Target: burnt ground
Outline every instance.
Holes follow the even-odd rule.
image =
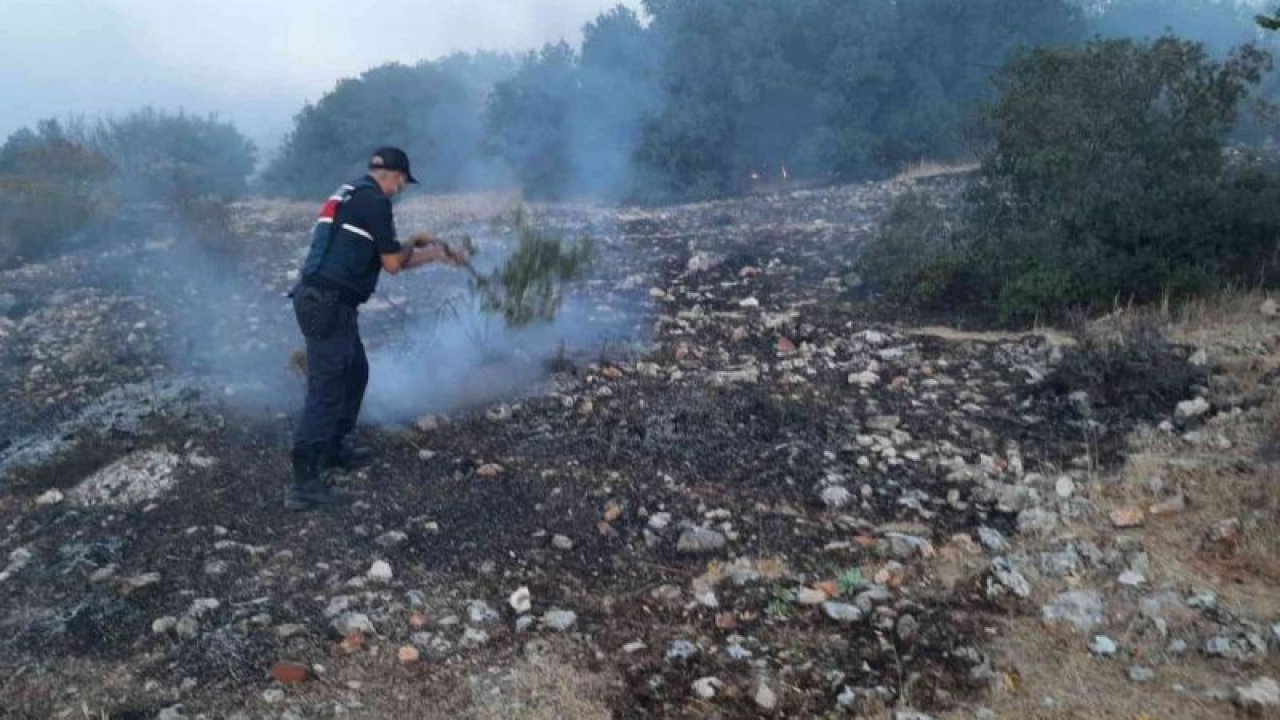
[[[1044,382],[1064,350],[1052,335],[958,340],[865,320],[849,288],[853,260],[886,205],[908,183],[883,183],[650,210],[535,207],[538,224],[597,239],[601,263],[575,297],[608,327],[569,346],[523,394],[486,398],[404,427],[362,427],[361,440],[379,453],[372,468],[333,477],[350,501],[333,512],[289,516],[280,510],[298,382],[286,370],[295,332],[281,295],[304,244],[310,207],[262,202],[238,207],[232,237],[193,250],[191,232],[141,217],[108,248],[0,275],[11,302],[0,325],[1,471],[0,666],[6,717],[80,716],[299,717],[509,716],[526,712],[503,679],[511,668],[555,660],[577,678],[600,678],[588,705],[614,717],[868,716],[895,706],[939,713],[980,703],[996,669],[984,648],[1008,615],[1027,611],[984,579],[998,538],[1035,525],[1033,496],[1052,495],[1055,477],[1078,478],[1117,458],[1123,433],[1142,418],[1109,415],[1100,423],[1081,400]],[[364,320],[370,349],[388,343],[441,289],[398,277]],[[501,204],[409,202],[398,211],[402,227],[480,228]],[[161,477],[153,496],[94,504],[76,487],[113,467],[129,483]],[[311,665],[309,681],[284,686],[267,674],[282,659]],[[161,469],[120,471],[118,463],[151,452]],[[955,193],[954,178],[916,181],[929,192]],[[527,587],[532,609],[517,614],[507,598]],[[175,269],[209,262],[204,284]],[[418,662],[397,662],[397,647],[418,649]],[[379,559],[392,568],[390,579],[368,575]],[[187,310],[217,302],[216,314]]]

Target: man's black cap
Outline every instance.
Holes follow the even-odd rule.
[[[406,153],[401,149],[393,147],[384,147],[375,151],[369,161],[368,168],[373,169],[383,169],[404,172],[409,183],[415,184],[419,182],[411,175],[409,160]]]

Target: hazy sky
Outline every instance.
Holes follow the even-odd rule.
[[[273,143],[288,129],[291,117],[305,101],[318,99],[336,80],[388,61],[413,62],[465,49],[525,50],[562,38],[578,43],[581,25],[618,3],[639,9],[639,0],[139,0],[0,0],[0,141],[12,131],[42,118],[125,112],[146,104],[201,113],[216,112],[261,143]]]

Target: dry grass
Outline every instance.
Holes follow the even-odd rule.
[[[1098,512],[1071,530],[1102,542],[1116,534],[1106,519],[1107,511],[1131,505],[1147,510],[1152,504],[1181,495],[1186,509],[1169,517],[1150,517],[1137,534],[1149,556],[1148,587],[1191,591],[1205,588],[1217,594],[1219,606],[1232,615],[1268,626],[1280,619],[1280,461],[1275,461],[1274,445],[1280,431],[1280,392],[1262,380],[1280,366],[1280,323],[1258,312],[1264,296],[1254,293],[1238,293],[1182,306],[1120,311],[1088,328],[1093,334],[1120,335],[1139,324],[1155,322],[1170,340],[1203,349],[1215,374],[1209,398],[1217,407],[1243,405],[1242,411],[1209,417],[1199,429],[1203,439],[1189,442],[1177,431],[1144,430],[1130,436],[1125,464],[1115,475],[1099,478],[1091,498]],[[1200,690],[1232,687],[1257,676],[1280,674],[1280,660],[1274,654],[1253,665],[1206,658],[1194,651],[1178,658],[1144,657],[1140,654],[1161,643],[1151,638],[1127,637],[1123,626],[1107,629],[1126,651],[1138,651],[1139,657],[1106,660],[1093,657],[1087,649],[1088,637],[1049,632],[1035,617],[1013,620],[996,645],[1006,668],[1016,668],[1020,676],[989,698],[989,705],[1000,718],[1173,720],[1234,717],[1232,706],[1203,699]],[[1210,538],[1216,524],[1235,519],[1241,522],[1238,543],[1221,543]],[[1132,665],[1148,665],[1158,673],[1154,682],[1137,686],[1126,675]],[[1177,635],[1196,645],[1199,636],[1193,631]],[[1106,585],[1105,578],[1092,578],[1085,586]],[[1065,589],[1039,587],[1039,595]],[[1052,708],[1041,703],[1046,696],[1057,701]],[[1039,549],[1028,539],[1027,551]]]

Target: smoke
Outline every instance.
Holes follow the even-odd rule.
[[[572,363],[597,358],[605,346],[635,342],[643,337],[640,327],[641,307],[586,291],[586,285],[603,285],[598,275],[608,267],[596,264],[587,277],[566,286],[559,309],[549,319],[512,327],[501,315],[486,310],[480,297],[469,287],[465,272],[436,269],[399,275],[395,280],[416,296],[412,314],[404,305],[365,313],[361,324],[375,329],[366,338],[370,359],[370,382],[362,412],[362,422],[382,425],[410,422],[425,414],[442,415],[527,396],[544,390],[554,363]],[[516,247],[513,235],[474,228],[480,250],[476,269],[482,276],[502,266]],[[370,303],[375,308],[388,303],[385,296]],[[617,256],[602,260],[617,263]]]

